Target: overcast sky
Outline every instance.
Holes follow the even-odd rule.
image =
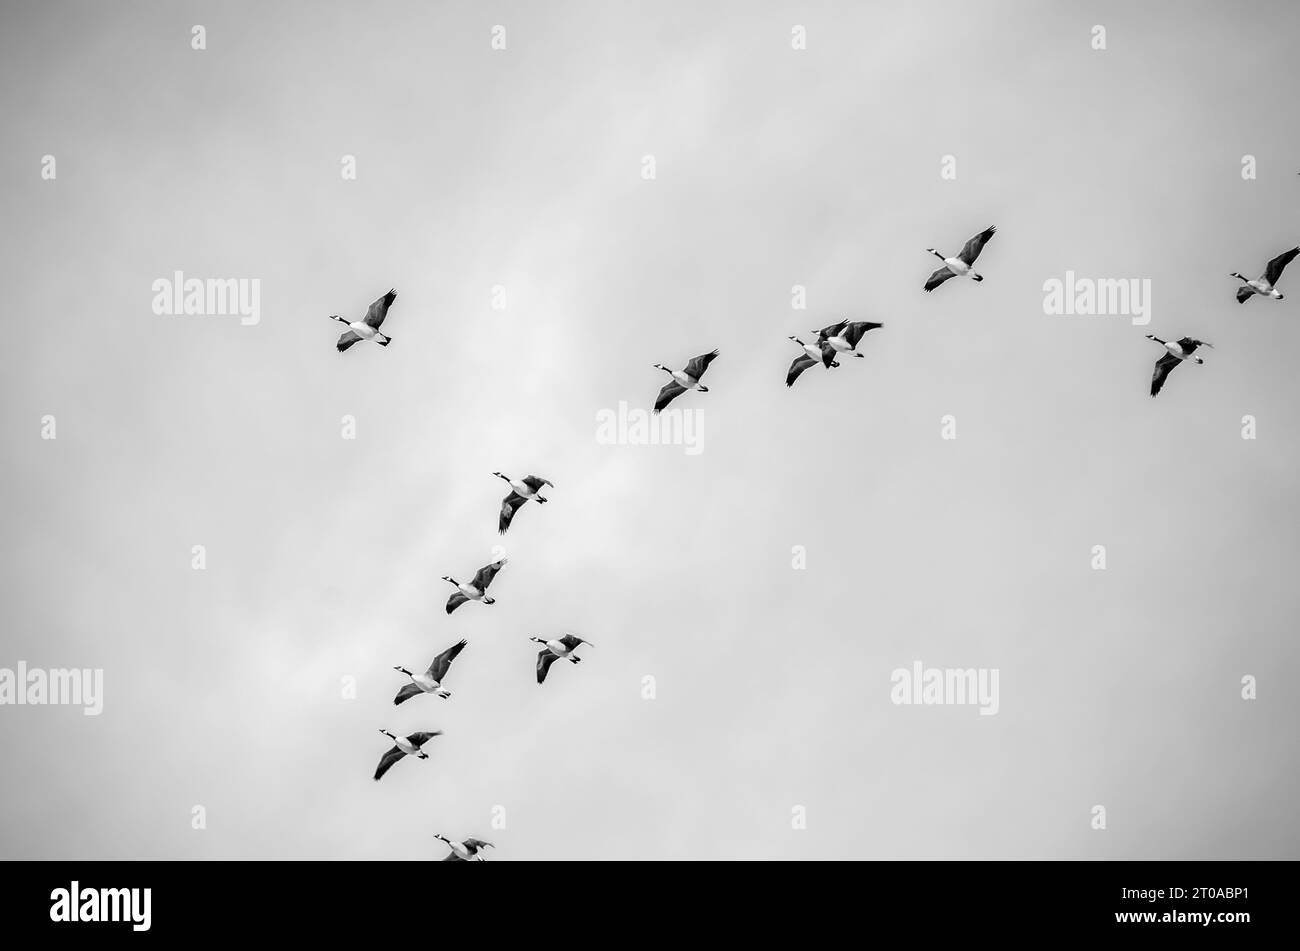
[[[1290,3],[591,3],[8,3],[0,32],[0,198],[9,331],[3,361],[4,623],[0,666],[103,668],[105,710],[0,706],[0,856],[28,858],[442,858],[434,832],[494,840],[489,858],[1297,858],[1296,621],[1300,264],[1281,281],[1287,300],[1234,302],[1235,280],[1300,241],[1300,134],[1294,120],[1300,7]],[[651,405],[670,367],[717,347],[706,392],[673,403],[703,413],[703,451],[598,443],[599,411]],[[1000,712],[892,704],[890,672],[915,663],[1000,670]],[[152,283],[174,273],[261,281],[261,320],[154,314]],[[1151,280],[1152,319],[1044,315],[1044,281],[1082,276]],[[856,358],[783,386],[799,335],[843,317],[881,321]],[[450,672],[452,698],[390,703],[402,677],[462,636],[471,642]],[[340,356],[330,313],[354,317],[391,286],[390,347],[361,344]],[[990,223],[999,228],[977,265],[987,280],[920,290],[937,261]],[[446,574],[467,579],[504,543],[511,559],[492,586],[498,603],[445,614]],[[524,506],[504,540],[496,534],[500,471],[551,479],[550,504]],[[1181,366],[1152,401],[1153,334],[1210,340],[1205,366]],[[442,729],[425,762],[404,761],[375,784],[383,729]],[[595,642],[537,686],[530,635],[568,631]],[[1240,698],[1244,675],[1258,677],[1258,700]],[[791,309],[791,286],[807,287],[807,310]]]

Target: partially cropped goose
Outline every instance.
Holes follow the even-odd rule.
[[[484,861],[484,857],[480,853],[483,848],[494,847],[493,843],[476,838],[467,838],[462,841],[452,840],[441,834],[435,834],[435,838],[445,843],[452,851],[442,861],[446,862],[469,861]]]
[[[857,346],[862,337],[869,331],[882,327],[883,323],[863,321],[852,322],[844,320],[817,331],[819,341],[823,341],[835,351],[841,353],[850,353],[853,357],[863,358],[864,354],[857,351]]]

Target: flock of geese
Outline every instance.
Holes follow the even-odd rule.
[[[452,696],[445,683],[453,663],[469,642],[463,638],[433,658],[425,670],[417,673],[401,665],[392,668],[410,679],[396,693],[393,703],[398,706],[420,695],[433,695],[445,700]],[[351,322],[336,314],[329,317],[349,327],[337,341],[336,348],[341,354],[360,341],[371,341],[385,347],[392,341],[381,329],[397,296],[395,290],[390,290],[371,304],[362,318]],[[495,471],[494,476],[506,482],[510,490],[502,502],[498,519],[498,532],[505,535],[519,509],[531,500],[544,505],[548,500],[540,494],[545,487],[554,488],[550,480],[534,475],[516,479]],[[502,558],[479,569],[470,581],[460,583],[447,574],[441,578],[454,587],[444,609],[448,615],[470,600],[491,606],[496,600],[487,593],[490,585],[507,560]],[[442,734],[440,730],[416,731],[400,735],[382,728],[379,732],[394,743],[381,757],[373,777],[377,782],[400,760],[411,756],[421,760],[430,758],[423,748],[431,739]],[[555,638],[530,636],[528,640],[543,645],[536,658],[536,679],[539,684],[544,682],[553,663],[562,659],[577,665],[581,659],[575,652],[582,645],[591,643],[574,634],[567,633]],[[473,836],[457,841],[439,833],[434,836],[450,849],[443,861],[459,862],[484,861],[482,850],[494,844]],[[683,374],[674,374],[674,379],[691,380],[692,388],[705,389]],[[702,359],[702,367],[692,370],[695,378],[716,352]],[[686,387],[679,387],[675,393],[684,392]]]
[[[452,664],[469,642],[463,638],[436,656],[425,670],[418,673],[400,665],[392,668],[410,680],[396,692],[393,702],[397,706],[419,695],[434,695],[442,699],[451,698],[451,691],[444,685]],[[445,605],[448,616],[469,600],[489,605],[496,602],[486,591],[507,560],[502,558],[479,569],[470,582],[458,582],[449,575],[442,578],[455,588]],[[544,504],[547,500],[539,494],[544,486],[553,487],[550,481],[534,475],[514,480],[499,471],[492,474],[506,481],[511,488],[501,505],[498,528],[504,535],[518,509],[529,500]],[[378,782],[395,763],[406,757],[429,758],[423,747],[431,738],[442,734],[440,730],[420,731],[399,735],[380,729],[395,744],[382,755],[373,777]],[[556,638],[543,638],[530,635],[529,640],[543,645],[536,658],[536,677],[539,684],[544,682],[552,664],[561,658],[576,664],[582,660],[574,653],[580,645],[591,643],[569,632]],[[434,835],[451,849],[443,861],[483,861],[482,848],[493,847],[491,842],[472,837],[461,840],[453,840],[441,834]],[[378,318],[368,327],[373,336],[367,337],[358,331],[356,339],[379,339],[379,328],[395,295],[391,292],[371,305],[366,320],[373,314]],[[340,352],[357,341],[341,339],[338,346]]]
[[[880,322],[842,320],[816,331],[816,340],[808,344],[796,336],[789,336],[802,350],[790,366],[785,379],[788,388],[808,369],[819,364],[828,369],[839,367],[839,355],[864,356],[857,348],[867,332],[884,326]],[[401,665],[393,668],[411,681],[399,689],[393,701],[396,706],[425,693],[447,700],[452,694],[444,685],[452,663],[468,644],[463,638],[437,655],[423,672],[416,673]],[[974,270],[974,263],[997,230],[992,226],[970,238],[956,256],[946,256],[932,248],[925,249],[943,262],[923,284],[928,293],[956,276],[980,282],[985,278]],[[373,302],[360,320],[350,321],[334,314],[329,318],[348,325],[335,347],[341,353],[363,340],[387,347],[392,339],[380,330],[397,295],[391,290]],[[672,377],[661,389],[652,410],[657,413],[686,391],[709,392],[700,380],[718,354],[716,349],[691,359],[681,371],[657,363],[653,366]],[[532,474],[518,480],[496,471],[492,474],[510,486],[499,511],[498,530],[504,535],[521,507],[531,500],[544,505],[543,488],[553,488],[551,481]],[[1171,371],[1183,362],[1205,363],[1195,352],[1212,344],[1186,336],[1170,342],[1148,333],[1166,351],[1156,362],[1150,386],[1151,397],[1158,395]],[[470,600],[490,606],[496,600],[487,594],[490,585],[507,561],[504,557],[479,569],[469,582],[459,582],[449,575],[441,577],[455,588],[445,605],[448,616]],[[1284,269],[1300,252],[1297,246],[1270,260],[1261,276],[1251,281],[1237,271],[1230,274],[1242,283],[1235,293],[1241,304],[1256,295],[1281,301],[1285,296],[1276,287]],[[543,684],[552,665],[559,660],[580,663],[576,650],[589,641],[568,632],[554,639],[529,635],[529,640],[542,646],[536,657],[536,680]],[[380,780],[396,762],[407,757],[430,758],[422,747],[442,731],[417,731],[402,735],[379,730],[395,744],[381,757],[373,779]],[[474,837],[458,840],[435,834],[450,850],[444,861],[483,861],[482,850],[493,844]]]

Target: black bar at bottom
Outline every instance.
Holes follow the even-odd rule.
[[[1184,940],[1201,936],[1220,941],[1291,931],[1278,905],[1295,870],[1289,862],[819,862],[655,863],[179,862],[54,862],[7,862],[9,884],[0,894],[0,908],[7,934],[32,933],[90,938],[159,935],[165,938],[288,935],[301,939],[365,933],[376,940],[404,940],[402,935],[470,933],[470,941],[515,926],[541,935],[560,927],[566,940],[581,933],[619,943],[637,927],[665,936],[674,925],[764,940],[845,926],[864,939],[902,930],[919,938],[1078,935]]]

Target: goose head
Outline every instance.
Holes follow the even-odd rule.
[[[448,576],[442,576],[441,579],[450,583],[458,586],[458,584],[452,577]]]
[[[399,666],[394,666],[394,670],[410,676],[411,672],[407,669],[403,667]]]
[[[330,315],[329,319],[345,323],[349,322],[340,316],[336,315]]]
[[[697,383],[697,388],[698,392],[705,393],[709,392],[709,388],[706,386]]]

